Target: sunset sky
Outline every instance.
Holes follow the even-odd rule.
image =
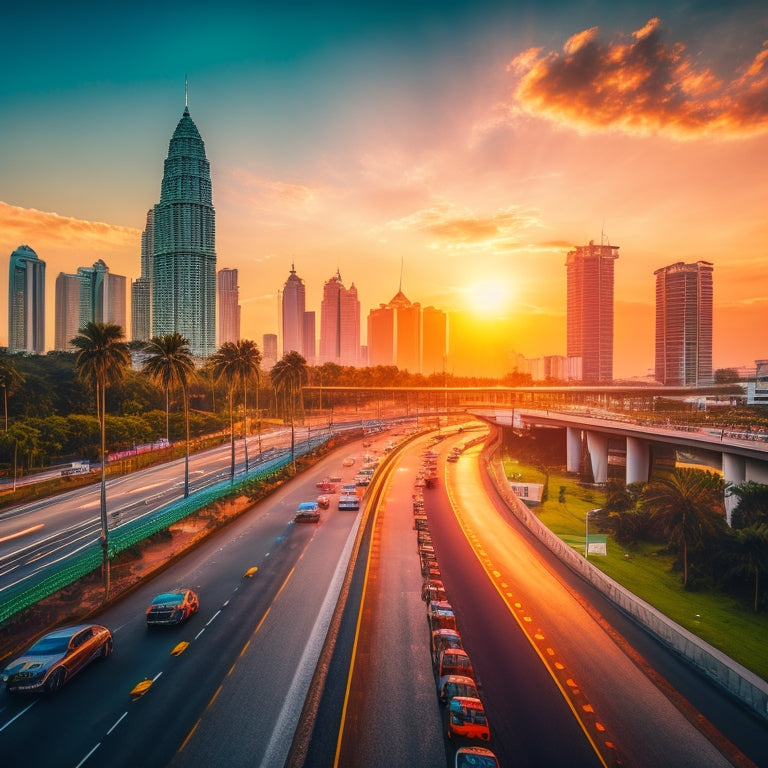
[[[367,3],[259,2],[73,3],[54,6],[18,3],[3,11],[0,41],[0,271],[18,245],[28,244],[46,264],[46,347],[52,350],[55,276],[104,259],[111,271],[134,280],[140,273],[140,236],[148,209],[158,201],[168,143],[184,108],[184,78],[189,77],[189,110],[205,142],[212,172],[218,266],[239,269],[243,336],[261,342],[262,334],[278,332],[277,296],[293,263],[307,286],[308,309],[319,311],[323,283],[339,269],[344,283],[358,287],[363,327],[369,310],[391,299],[400,284],[410,300],[475,316],[496,333],[498,348],[534,357],[565,353],[566,252],[591,240],[620,246],[615,269],[614,376],[644,376],[654,364],[654,270],[678,261],[714,263],[714,367],[749,366],[768,355],[768,16],[764,0],[727,4],[716,1],[630,3],[612,0],[527,2],[477,0]],[[7,344],[7,290],[0,290],[0,345]]]

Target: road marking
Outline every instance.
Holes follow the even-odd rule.
[[[37,531],[43,528],[45,524],[41,523],[36,525],[13,534],[4,537],[0,537],[0,543],[8,541],[28,535]]]
[[[126,710],[111,727],[107,732],[106,735],[110,735],[125,717],[126,717],[128,713]]]
[[[81,761],[77,764],[76,768],[80,768],[90,757],[101,745],[100,742],[95,745]]]
[[[0,733],[2,731],[25,713],[33,706],[38,702],[34,701],[22,710],[16,714],[13,718],[0,727]]]
[[[205,625],[206,627],[210,625],[221,612],[221,610],[218,610]]]

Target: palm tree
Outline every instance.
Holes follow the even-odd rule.
[[[257,385],[257,413],[258,411],[259,373],[262,356],[256,343],[248,339],[242,339],[236,343],[238,354],[238,372],[241,379],[243,390],[245,460],[246,474],[249,468],[248,463],[247,438],[248,433],[247,412],[247,381],[255,376]],[[259,427],[259,452],[261,452],[261,440]]]
[[[24,376],[18,371],[14,362],[3,355],[3,358],[0,362],[0,385],[3,390],[4,424],[4,430],[7,431],[8,427],[8,396],[12,394],[17,389],[24,384],[25,380]]]
[[[229,400],[230,424],[231,456],[231,476],[233,479],[235,472],[235,444],[234,421],[234,392],[238,377],[238,349],[236,344],[232,342],[225,342],[208,360],[207,364],[217,382],[224,379],[227,387]]]
[[[94,388],[101,435],[100,444],[101,484],[100,507],[101,529],[101,541],[103,556],[103,571],[105,583],[105,600],[109,597],[110,585],[110,575],[108,541],[108,524],[106,504],[106,468],[105,395],[107,387],[120,381],[123,377],[130,363],[130,352],[121,327],[112,323],[98,323],[90,322],[81,329],[76,337],[70,341],[77,351],[75,366],[79,377]]]
[[[166,419],[168,428],[170,393],[176,384],[181,388],[185,425],[185,468],[184,497],[189,496],[189,407],[188,388],[195,375],[195,366],[188,339],[177,332],[153,337],[144,348],[147,355],[142,371],[166,391],[167,414]]]
[[[670,475],[654,481],[648,485],[643,496],[643,503],[649,509],[652,519],[660,525],[672,544],[678,546],[682,550],[683,570],[683,586],[687,587],[689,571],[689,554],[692,547],[699,544],[725,526],[723,511],[723,480],[712,473],[690,468],[678,468]]]
[[[294,423],[296,396],[301,387],[302,380],[307,378],[308,370],[307,362],[298,352],[290,351],[272,367],[271,376],[275,389],[282,394],[284,405],[284,414],[286,409],[290,418],[291,428],[291,457],[294,462],[295,440]]]
[[[760,601],[760,575],[768,576],[768,524],[762,523],[731,531],[730,535],[731,545],[728,570],[728,576],[744,576],[753,580],[753,611],[757,613]]]

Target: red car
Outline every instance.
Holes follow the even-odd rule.
[[[326,479],[322,481],[316,483],[316,488],[324,493],[336,493],[337,489],[333,483]]]
[[[321,509],[328,509],[330,505],[330,499],[325,495],[320,495],[317,500],[317,506]]]
[[[487,741],[490,739],[490,732],[484,708],[479,698],[463,696],[456,696],[449,703],[447,735],[449,739],[456,736]]]
[[[169,625],[174,625],[182,623],[199,610],[199,599],[195,592],[190,589],[181,589],[163,593],[154,598],[151,604],[146,611],[146,622],[148,626]]]

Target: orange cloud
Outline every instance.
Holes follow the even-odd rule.
[[[119,226],[101,222],[93,222],[64,216],[54,213],[19,207],[0,201],[0,230],[3,234],[3,241],[30,245],[33,249],[76,245],[86,250],[94,247],[105,248],[135,247],[142,231],[129,227]]]
[[[436,237],[441,248],[480,247],[505,248],[517,242],[517,237],[521,232],[539,224],[539,217],[534,211],[514,207],[498,209],[495,213],[489,216],[479,216],[466,209],[459,209],[446,203],[420,210],[408,216],[388,223],[389,229],[418,231]]]
[[[665,42],[659,18],[653,18],[641,29],[617,42],[601,43],[596,27],[575,34],[564,44],[562,52],[545,53],[539,48],[528,49],[513,59],[507,69],[517,76],[513,107],[529,114],[587,131],[619,130],[629,134],[646,135],[660,133],[679,140],[708,136],[720,138],[740,138],[768,133],[768,47],[764,49],[730,81],[721,80],[708,69],[697,66],[682,43]]]

